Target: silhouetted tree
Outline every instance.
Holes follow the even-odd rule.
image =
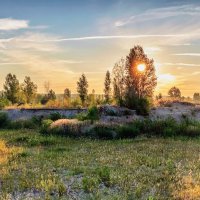
[[[87,98],[88,90],[88,83],[85,75],[83,74],[82,74],[77,83],[77,91],[81,100],[82,104],[83,105],[84,105]]]
[[[16,75],[9,73],[6,77],[6,82],[5,80],[4,88],[5,92],[4,93],[7,99],[13,104],[18,102],[19,98],[20,87],[19,82],[16,76]]]
[[[71,92],[67,87],[64,91],[64,99],[69,99],[71,96]]]
[[[26,100],[27,103],[31,103],[31,101],[35,98],[37,91],[37,85],[32,82],[30,77],[26,76],[24,80],[24,83],[22,85],[22,90],[25,96]]]
[[[114,98],[116,101],[118,105],[122,106],[124,102],[125,90],[125,77],[126,79],[125,70],[125,60],[122,58],[120,61],[115,64],[112,72],[113,76],[113,94]]]
[[[50,89],[50,82],[49,81],[45,81],[44,84],[44,88],[46,93],[48,93]]]
[[[193,100],[197,102],[200,101],[200,94],[198,93],[194,93],[193,98]]]
[[[175,87],[173,87],[168,91],[168,95],[173,98],[181,98],[181,93],[180,89],[174,86]]]
[[[145,53],[142,47],[138,45],[131,49],[129,54],[126,58],[126,96],[129,99],[138,98],[136,99],[152,97],[153,95],[154,90],[157,84],[157,78],[155,74],[155,70],[154,61],[153,59],[149,59]],[[145,66],[144,71],[139,71],[138,66],[138,65],[142,64]],[[128,106],[131,107],[131,104],[130,106],[128,102]]]
[[[41,99],[41,104],[45,105],[45,104],[49,102],[47,101],[51,101],[49,100],[54,101],[56,100],[56,96],[55,92],[51,89],[52,90],[49,90],[48,94],[45,94]]]
[[[105,102],[108,103],[110,102],[110,98],[111,88],[111,78],[110,73],[108,70],[106,73],[104,85],[104,94]]]
[[[55,92],[51,89],[51,91],[50,89],[47,96],[48,98],[48,100],[52,100],[52,101],[56,100],[56,96]]]
[[[156,99],[158,100],[162,99],[162,94],[160,92],[157,97],[156,95]]]

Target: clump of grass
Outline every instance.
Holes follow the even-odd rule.
[[[82,180],[82,186],[84,191],[86,192],[90,192],[90,193],[95,191],[97,188],[99,184],[99,182],[97,178],[91,177],[84,177]]]
[[[110,169],[107,167],[101,167],[103,168],[98,168],[97,171],[98,176],[100,181],[101,182],[105,184],[105,186],[109,187],[111,184]]]

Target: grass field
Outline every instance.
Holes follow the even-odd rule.
[[[172,139],[154,138],[139,138],[128,140],[120,140],[104,141],[84,139],[74,139],[52,136],[46,137],[41,135],[35,131],[25,130],[14,131],[6,130],[0,130],[0,198],[3,199],[147,199],[151,200],[156,199],[200,199],[200,139],[194,139],[190,140],[185,138]]]

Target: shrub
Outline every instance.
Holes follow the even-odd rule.
[[[191,137],[196,136],[200,136],[200,127],[192,125],[190,125],[186,127],[186,130],[185,128],[183,133],[187,136],[193,136]]]
[[[83,122],[81,122],[75,119],[61,119],[52,123],[49,129],[49,133],[52,134],[57,135],[70,136],[75,137],[79,137],[83,135],[84,129],[90,124],[87,121]]]
[[[136,110],[137,114],[145,116],[149,114],[150,108],[150,104],[149,100],[145,98],[140,98],[142,99],[139,99],[137,103]]]
[[[5,98],[0,98],[0,109],[2,109],[10,104],[9,100]]]
[[[55,113],[51,113],[49,117],[52,121],[55,121],[59,119],[63,119],[61,118],[65,117],[58,112],[53,112]]]
[[[9,121],[8,114],[4,112],[0,112],[0,128],[5,128],[9,123]]]
[[[80,121],[84,121],[88,119],[87,113],[82,112],[78,114],[77,113],[76,118]]]
[[[133,138],[140,134],[140,130],[135,126],[134,125],[134,124],[130,125],[126,125],[122,126],[117,129],[118,137],[121,138]]]
[[[45,118],[41,115],[39,116],[34,116],[31,118],[32,122],[36,125],[41,126],[43,118]]]
[[[88,120],[95,121],[95,120],[99,120],[99,112],[97,107],[95,106],[93,106],[89,108],[87,116],[88,118]]]
[[[15,120],[17,121],[12,121],[9,123],[8,128],[13,129],[35,129],[36,127],[36,126],[33,122],[32,120]]]
[[[173,129],[173,128],[167,127],[169,128],[165,128],[163,131],[163,135],[166,137],[171,137],[176,135],[176,130]]]
[[[107,124],[101,124],[99,123],[95,125],[92,131],[95,137],[99,138],[100,139],[114,139],[116,136],[116,134],[113,127],[111,127]]]
[[[91,120],[92,122],[92,124],[95,120],[99,120],[99,112],[97,107],[95,106],[90,107],[87,112],[88,113],[82,113],[78,114],[76,118],[81,121],[87,120]]]
[[[42,123],[40,131],[42,134],[48,134],[48,131],[50,126],[53,122],[53,121],[49,119],[46,119],[42,121]]]

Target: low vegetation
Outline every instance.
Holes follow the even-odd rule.
[[[143,136],[134,139],[118,140],[98,140],[65,138],[57,136],[51,136],[41,135],[37,130],[0,130],[0,154],[5,156],[0,158],[0,172],[1,180],[0,199],[4,200],[9,199],[150,199],[198,199],[200,191],[199,185],[200,181],[198,175],[200,172],[197,160],[199,159],[199,138],[187,140],[184,138],[169,139],[157,138],[147,138]]]

